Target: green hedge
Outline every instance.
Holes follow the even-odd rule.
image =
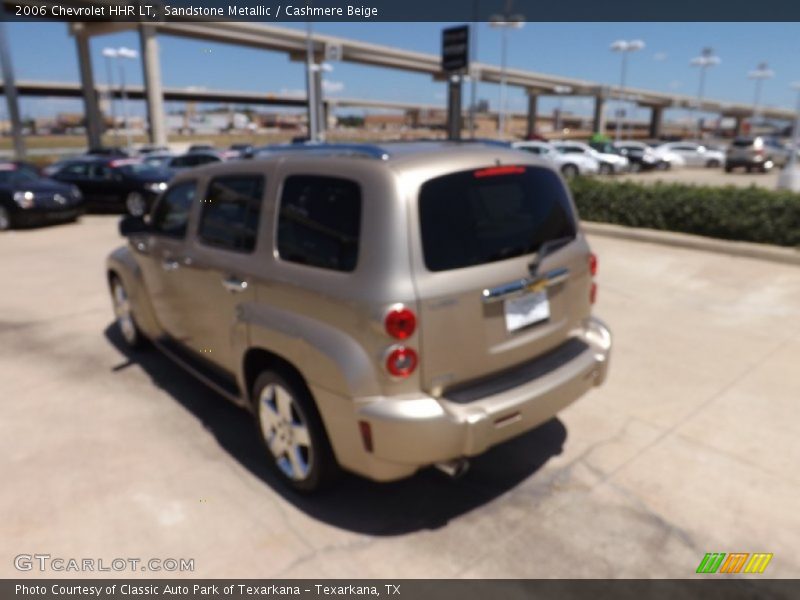
[[[786,191],[775,191],[754,187],[707,187],[688,185],[659,183],[647,185],[631,182],[604,181],[590,178],[575,178],[569,183],[581,217],[585,220],[700,235],[715,238],[790,246],[800,246],[800,194]]]

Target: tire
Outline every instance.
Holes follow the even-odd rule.
[[[340,472],[323,424],[310,391],[300,378],[289,372],[267,370],[261,373],[254,383],[253,392],[255,421],[267,454],[273,468],[283,482],[297,491],[309,493],[323,489],[332,483]]]
[[[724,170],[726,173],[730,173],[733,171],[733,167],[728,165],[727,164],[724,168]]]
[[[578,169],[576,165],[572,164],[566,164],[561,167],[561,173],[565,178],[570,179],[576,177],[580,174]]]
[[[144,196],[139,192],[134,191],[129,193],[126,198],[125,204],[128,214],[138,217],[144,216],[147,210],[147,204]]]
[[[630,166],[630,172],[633,173],[637,173],[641,171],[641,165],[638,163],[631,163]]]
[[[711,159],[706,162],[706,167],[709,168],[718,168],[721,166],[719,161],[716,159]]]
[[[606,163],[601,163],[599,167],[599,173],[603,175],[609,175],[613,173],[613,169],[612,169],[611,165],[610,165]]]
[[[663,160],[658,163],[657,164],[656,169],[660,171],[664,171],[672,169],[671,168],[671,163],[667,161]]]
[[[138,326],[135,320],[127,291],[119,277],[115,276],[111,279],[111,290],[112,302],[116,319],[116,326],[127,347],[134,350],[144,347],[145,339]]]
[[[7,208],[0,206],[0,231],[6,231],[12,229],[12,221],[11,216]]]

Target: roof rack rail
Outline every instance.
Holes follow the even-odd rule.
[[[389,153],[384,149],[376,145],[366,144],[332,143],[303,142],[296,143],[266,146],[256,149],[256,155],[260,154],[305,153],[328,155],[351,156],[357,156],[383,160],[389,159]]]

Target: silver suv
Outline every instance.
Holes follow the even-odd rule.
[[[114,251],[107,260],[107,274],[119,329],[126,343],[134,347],[147,340],[229,399],[253,412],[270,460],[289,485],[308,492],[330,482],[340,467],[377,481],[396,480],[432,464],[452,475],[464,472],[469,458],[542,423],[606,378],[611,342],[609,330],[591,315],[597,263],[580,228],[575,209],[561,176],[546,163],[520,151],[471,143],[424,142],[370,146],[348,145],[288,146],[269,150],[267,158],[217,164],[179,173],[145,219],[127,216],[119,227],[130,243]]]

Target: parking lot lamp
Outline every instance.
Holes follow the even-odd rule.
[[[714,54],[713,48],[706,47],[701,51],[701,55],[690,60],[690,65],[699,67],[700,71],[700,76],[697,100],[697,107],[698,111],[702,110],[702,101],[704,96],[704,92],[706,72],[708,68],[718,65],[722,60]],[[698,114],[696,126],[697,128],[697,137],[699,138],[701,134],[700,119]]]
[[[116,50],[116,58],[121,59],[119,63],[120,82],[123,110],[123,116],[126,134],[127,149],[130,151],[132,147],[132,139],[130,129],[126,87],[125,80],[125,76],[124,59],[134,60],[138,58],[138,51],[125,47],[121,47]]]
[[[618,52],[622,55],[621,66],[620,89],[620,99],[618,106],[615,122],[615,140],[618,144],[621,139],[621,135],[622,107],[625,101],[625,90],[627,70],[627,58],[629,53],[644,49],[645,43],[641,40],[617,40],[611,44],[610,49],[614,52]]]
[[[800,152],[800,81],[791,84],[792,89],[797,90],[796,111],[793,129],[792,140],[790,147],[790,157],[787,164],[780,174],[778,184],[778,189],[788,189],[796,192],[800,192],[800,173],[798,170],[798,152]]]
[[[504,13],[491,16],[489,20],[490,26],[494,28],[500,28],[502,33],[501,44],[501,63],[500,86],[500,96],[498,122],[498,135],[502,137],[505,133],[505,127],[507,107],[506,96],[506,82],[508,33],[510,29],[519,29],[523,27],[525,22],[525,17],[520,14],[511,14],[513,0],[507,0]]]
[[[755,80],[755,92],[751,128],[752,132],[759,117],[759,108],[762,84],[764,80],[774,77],[774,73],[768,66],[767,62],[761,62],[755,70],[749,71],[748,78]]]

